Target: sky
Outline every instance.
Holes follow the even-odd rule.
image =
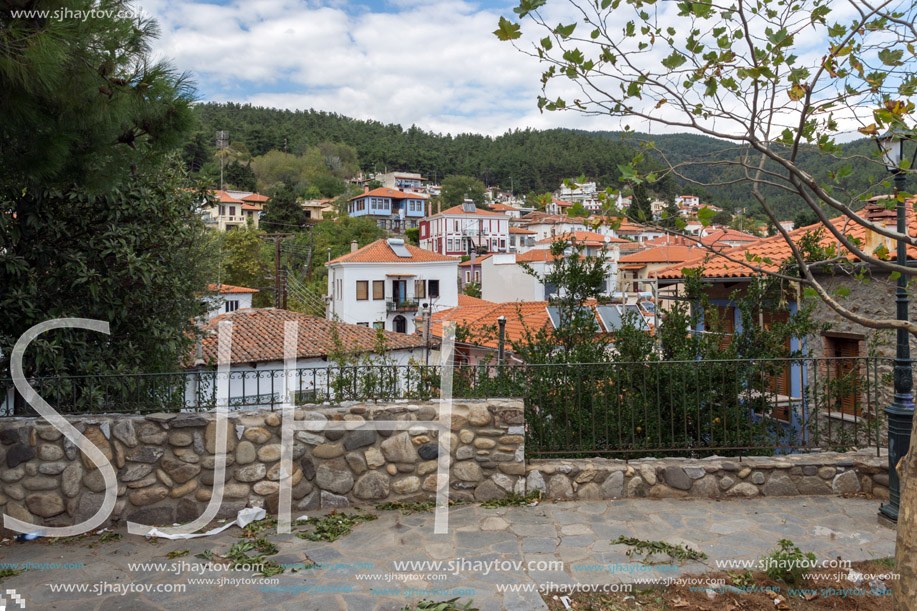
[[[223,0],[209,2],[180,0],[139,0],[139,7],[158,21],[162,34],[154,46],[154,54],[170,61],[178,70],[190,72],[202,101],[233,102],[288,109],[313,109],[444,133],[476,132],[494,135],[517,128],[565,127],[598,130],[618,130],[626,123],[638,131],[650,131],[648,124],[567,112],[542,114],[536,106],[543,66],[492,35],[500,16],[512,16],[513,0]],[[562,11],[566,3],[549,3],[545,10]]]

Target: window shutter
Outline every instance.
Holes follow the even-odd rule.
[[[356,300],[368,300],[368,281],[356,281]]]

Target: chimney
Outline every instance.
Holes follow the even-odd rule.
[[[358,243],[355,239],[351,243],[351,253],[355,252],[359,249]]]
[[[369,185],[364,185],[364,193],[368,193],[370,190],[368,186]]]

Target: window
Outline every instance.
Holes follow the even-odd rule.
[[[367,322],[359,322],[358,321],[357,326],[365,327],[369,327],[369,323]]]
[[[229,209],[230,211],[229,215],[231,216],[235,216],[236,207],[234,206],[230,206]]]
[[[459,231],[459,222],[458,220],[454,220],[454,231],[457,232]]]
[[[471,273],[470,271],[466,271],[465,274],[465,282],[470,282],[471,278]]]
[[[373,328],[377,330],[384,330],[384,321],[378,321],[373,323]]]
[[[221,205],[219,208],[220,210],[220,214],[221,216],[225,215],[225,207]]]
[[[368,281],[356,281],[356,300],[368,300]]]
[[[454,243],[453,239],[449,238],[447,242],[447,252],[452,252],[454,249]]]
[[[342,299],[343,297],[343,280],[341,279],[337,279],[337,299]]]
[[[383,218],[382,220],[378,220],[377,222],[380,227],[380,228],[385,229],[386,227],[386,222]]]
[[[385,284],[384,280],[373,281],[373,300],[385,300],[385,293],[384,288]]]
[[[478,270],[477,269],[474,273],[475,282],[480,282],[480,271]]]
[[[439,280],[428,280],[428,293],[430,298],[437,298],[440,296],[439,287]]]
[[[500,243],[500,249],[502,250],[506,250],[506,240],[502,240],[501,238]]]
[[[407,322],[404,316],[399,315],[394,317],[393,322],[393,330],[398,333],[407,333]]]
[[[414,299],[426,299],[425,281],[423,280],[415,280],[414,285]]]
[[[861,416],[865,408],[861,397],[862,385],[860,374],[860,361],[856,357],[860,356],[860,339],[841,337],[824,337],[825,347],[825,355],[829,359],[823,367],[828,371],[822,370],[819,375],[825,374],[824,378],[829,392],[829,407],[835,411],[856,416]]]
[[[237,300],[225,301],[225,312],[233,312],[237,310],[239,306],[239,301]]]

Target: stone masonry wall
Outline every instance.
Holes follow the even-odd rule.
[[[888,499],[887,457],[865,452],[804,454],[773,457],[621,460],[601,459],[524,461],[523,402],[507,398],[454,402],[450,430],[450,498],[463,501],[480,501],[539,491],[554,499],[591,499],[633,497],[747,497],[782,495],[845,494],[863,491]],[[294,433],[292,491],[294,512],[394,501],[412,501],[433,498],[437,487],[438,432],[422,424],[439,418],[439,402],[385,404],[352,404],[341,406],[307,406],[295,409],[295,420],[343,421],[349,430],[301,430]],[[160,525],[191,521],[202,513],[212,494],[216,424],[212,414],[177,414],[74,416],[68,420],[110,459],[118,475],[118,500],[110,519]],[[0,512],[37,525],[60,526],[81,522],[92,516],[101,504],[106,484],[96,466],[47,422],[33,418],[0,419]],[[281,448],[281,412],[253,411],[230,412],[228,422],[226,483],[219,518],[232,517],[245,506],[262,506],[277,513]],[[368,421],[401,421],[414,424],[404,431],[371,430],[363,425]]]
[[[760,496],[778,496],[870,493],[878,499],[888,500],[888,455],[876,456],[875,450],[843,453],[825,452],[767,457],[684,459],[680,458],[644,459],[628,461],[607,459],[565,460],[531,460],[527,467],[527,492],[540,490],[553,499],[579,499],[583,500],[634,497],[668,498],[689,497],[716,498],[720,497],[749,498]]]
[[[353,422],[353,431],[297,431],[294,436],[293,508],[297,511],[434,497],[437,485],[438,431],[422,428],[421,423],[439,418],[439,403],[353,404],[339,407],[311,406],[295,409],[295,419]],[[141,415],[75,416],[67,419],[110,459],[118,475],[118,500],[111,519],[159,525],[190,521],[201,514],[210,498],[214,479],[215,422],[213,414],[155,414]],[[0,419],[0,512],[38,525],[61,526],[80,522],[92,516],[102,502],[105,485],[100,472],[88,458],[45,421],[33,418]],[[451,426],[451,498],[468,501],[500,498],[511,492],[525,492],[522,401],[494,399],[454,402]],[[263,506],[276,514],[278,498],[281,449],[281,413],[266,411],[241,411],[228,414],[227,464],[223,503],[218,517],[232,517],[245,506]],[[406,431],[379,431],[359,428],[362,422],[376,420],[418,422],[417,426]]]

